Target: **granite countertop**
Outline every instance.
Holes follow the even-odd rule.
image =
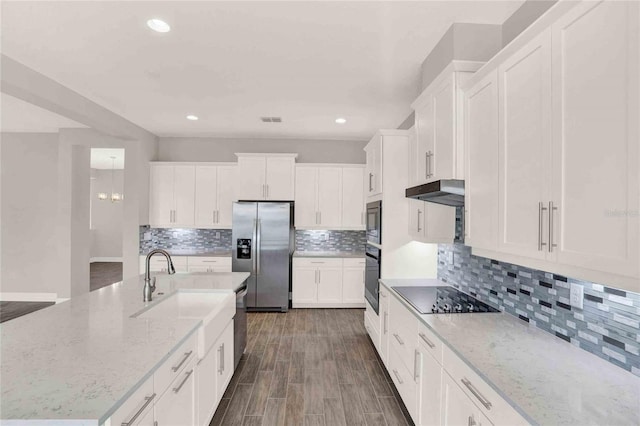
[[[297,257],[316,258],[320,257],[325,258],[365,258],[365,252],[343,251],[301,251],[295,250],[292,257]]]
[[[179,256],[202,257],[231,257],[232,251],[231,249],[220,249],[216,250],[198,249],[167,249],[167,250],[171,256]],[[148,252],[141,252],[139,256],[145,256],[149,253]]]
[[[159,303],[180,289],[230,292],[241,286],[248,277],[248,273],[205,273],[199,274],[178,274],[171,276],[158,276],[153,302],[142,302],[143,276],[129,279],[13,320],[0,325],[0,389],[0,415],[2,419],[35,419],[64,420],[64,424],[98,425],[104,422],[126,398],[168,358],[172,352],[200,326],[201,321],[196,319],[159,319],[131,318],[131,315],[151,304]]]
[[[602,359],[551,335],[506,313],[494,313],[423,315],[418,313],[392,290],[392,286],[418,286],[449,285],[435,279],[416,280],[394,279],[380,279],[381,284],[386,287],[468,365],[474,370],[508,402],[529,421],[535,424],[595,425],[600,424],[640,424],[640,378]]]

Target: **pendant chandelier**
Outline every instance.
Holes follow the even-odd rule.
[[[110,195],[104,192],[98,193],[98,200],[109,200],[112,202],[118,202],[123,200],[123,194],[114,192],[114,178],[115,162],[116,156],[109,156],[112,160],[111,179],[111,193]]]

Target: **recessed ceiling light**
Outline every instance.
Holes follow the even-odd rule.
[[[343,118],[339,117],[341,118],[336,118],[335,122],[338,124],[345,124],[347,120],[344,118]]]
[[[164,33],[168,32],[172,29],[171,28],[168,23],[162,20],[158,19],[149,19],[147,22],[148,27],[157,32]]]
[[[195,121],[199,119],[200,118],[194,115],[187,115],[186,117],[188,120]]]

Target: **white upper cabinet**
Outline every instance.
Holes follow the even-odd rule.
[[[547,253],[548,235],[543,234],[544,222],[547,218],[546,207],[549,197],[548,191],[551,162],[550,152],[551,118],[551,31],[546,30],[501,64],[498,69],[501,125],[499,139],[499,224],[499,247],[501,251],[532,258],[544,259]]]
[[[363,168],[357,165],[344,166],[340,165],[318,164],[300,164],[296,166],[295,193],[295,226],[299,229],[363,229],[364,194],[362,186]]]
[[[231,228],[232,216],[232,204],[234,200],[234,194],[236,165],[223,166],[208,165],[206,166],[196,166],[195,171],[195,225],[199,228]]]
[[[342,170],[342,229],[352,229],[356,230],[365,229],[365,222],[364,177],[364,168],[361,166],[345,166]]]
[[[488,64],[465,88],[465,140],[467,151],[466,207],[467,242],[475,249],[486,249],[492,252],[478,254],[578,278],[636,290],[639,275],[639,207],[640,73],[640,5],[636,2],[585,1],[573,3],[560,2]],[[495,96],[498,100],[498,184],[494,185],[495,139]],[[492,220],[496,196],[498,200],[498,232]],[[498,233],[495,247],[490,235]]]
[[[497,69],[493,71],[466,91],[464,98],[464,127],[466,170],[465,174],[464,239],[466,245],[476,248],[495,250],[497,246],[498,224],[498,159],[498,92]]]
[[[298,154],[252,154],[238,153],[238,180],[239,184],[236,190],[237,200],[257,200],[290,201],[294,200],[295,159]]]
[[[412,186],[443,179],[464,179],[464,161],[463,138],[459,135],[462,122],[462,92],[460,87],[482,64],[478,62],[453,61],[423,92],[412,105],[415,111],[415,126],[417,137],[410,149],[414,155],[410,158],[409,167],[410,175],[409,182]]]
[[[552,187],[548,199],[552,202],[551,221],[548,233],[554,246],[548,246],[555,254],[559,263],[627,276],[638,277],[638,248],[639,196],[638,154],[640,115],[639,104],[640,4],[636,2],[582,2],[552,26],[553,78],[553,158]]]
[[[382,135],[376,135],[368,144],[365,148],[366,155],[365,184],[367,197],[371,197],[382,194],[382,184],[383,180],[382,172],[383,168],[382,159]]]
[[[194,223],[195,176],[195,167],[187,165],[152,164],[150,170],[150,225],[156,227],[192,227]]]

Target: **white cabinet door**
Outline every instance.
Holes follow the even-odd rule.
[[[296,303],[302,304],[313,303],[317,303],[317,293],[318,273],[317,268],[312,268],[294,267],[293,270],[292,293],[292,302],[295,308]]]
[[[212,272],[210,267],[204,266],[188,266],[187,268],[189,273],[200,272]]]
[[[552,242],[558,246],[552,248],[559,263],[634,277],[638,277],[638,193],[639,89],[639,4],[635,2],[606,2],[585,2],[573,9],[553,25],[553,161],[553,203]]]
[[[364,169],[360,167],[344,167],[342,171],[342,229],[354,229],[358,230],[363,229],[365,225],[364,220],[365,203],[364,196]]]
[[[367,191],[367,196],[374,196],[382,193],[382,184],[383,180],[382,171],[382,136],[376,135],[365,148],[366,156],[366,167],[367,175],[365,179]]]
[[[271,200],[283,201],[294,200],[295,161],[294,157],[266,157],[266,199]]]
[[[388,290],[380,285],[379,294],[379,307],[380,329],[379,337],[380,335],[379,354],[385,366],[388,366],[389,342],[389,300],[390,296]]]
[[[236,201],[235,190],[237,187],[237,166],[217,166],[217,191],[216,228],[221,229],[230,229],[232,225],[232,210],[233,202]]]
[[[422,426],[439,426],[441,423],[441,410],[442,382],[443,368],[429,352],[420,343],[418,350],[420,367],[418,384],[419,388],[418,408],[419,424]]]
[[[174,226],[194,226],[195,204],[195,166],[174,166],[174,198],[175,202],[174,217]]]
[[[458,386],[447,373],[442,374],[443,379],[442,410],[442,426],[467,426],[471,425],[478,426],[487,426],[493,424],[480,411]]]
[[[173,222],[174,198],[174,167],[169,165],[151,165],[150,172],[150,224],[153,226],[171,226]]]
[[[216,350],[216,392],[217,396],[216,400],[220,399],[224,393],[230,381],[234,371],[234,342],[233,321],[230,321],[214,345],[214,349]]]
[[[191,426],[195,424],[195,412],[194,407],[195,399],[195,382],[194,378],[195,364],[192,360],[184,369],[172,383],[161,398],[156,402],[155,409],[155,420],[159,426],[168,425],[178,425]]]
[[[429,202],[424,202],[425,211],[424,222],[424,241],[430,243],[453,243],[455,232],[455,207],[448,206]]]
[[[501,119],[499,145],[499,249],[504,252],[539,259],[545,259],[547,236],[543,234],[548,188],[550,166],[551,72],[551,31],[546,30],[504,62],[499,68],[500,99]]]
[[[365,271],[364,267],[359,268],[344,268],[343,271],[342,294],[342,302],[352,304],[350,303],[364,304],[364,296],[365,286],[364,288]]]
[[[314,167],[299,166],[296,168],[295,185],[295,226],[300,229],[317,227],[318,223],[317,192],[317,176],[318,168]]]
[[[413,199],[409,199],[408,202],[409,209],[408,227],[408,231],[411,238],[416,241],[423,241],[424,237],[424,229],[425,207],[425,202],[419,200]]]
[[[266,158],[258,156],[238,156],[238,175],[236,192],[238,200],[264,200],[266,196],[265,175],[266,177]]]
[[[321,228],[331,229],[341,227],[342,212],[342,168],[338,167],[319,167],[317,184],[318,194],[318,221]]]
[[[454,75],[453,73],[442,81],[439,86],[435,88],[432,99],[433,121],[433,154],[429,160],[429,172],[431,175],[428,181],[453,178],[454,176],[454,165],[455,161],[454,154],[454,130],[456,114],[454,100]]]
[[[432,98],[430,97],[424,102],[415,108],[415,125],[417,141],[416,148],[416,167],[415,165],[417,183],[420,184],[433,180],[434,132],[434,124],[433,105]]]
[[[217,191],[218,186],[217,177],[218,170],[216,166],[195,166],[195,225],[200,228],[215,228],[216,224],[217,200],[218,196]]]
[[[465,179],[465,208],[464,220],[465,244],[472,247],[493,250],[497,249],[498,221],[498,192],[499,188],[498,177],[498,91],[497,70],[496,69],[464,93],[464,131],[466,166]]]
[[[215,344],[197,365],[196,372],[196,396],[197,400],[196,405],[196,424],[200,426],[207,426],[213,417],[216,407],[222,395],[217,395],[216,379],[217,375],[217,347]]]
[[[320,303],[333,303],[338,304],[342,302],[342,268],[324,267],[318,269],[318,271],[317,301]]]

